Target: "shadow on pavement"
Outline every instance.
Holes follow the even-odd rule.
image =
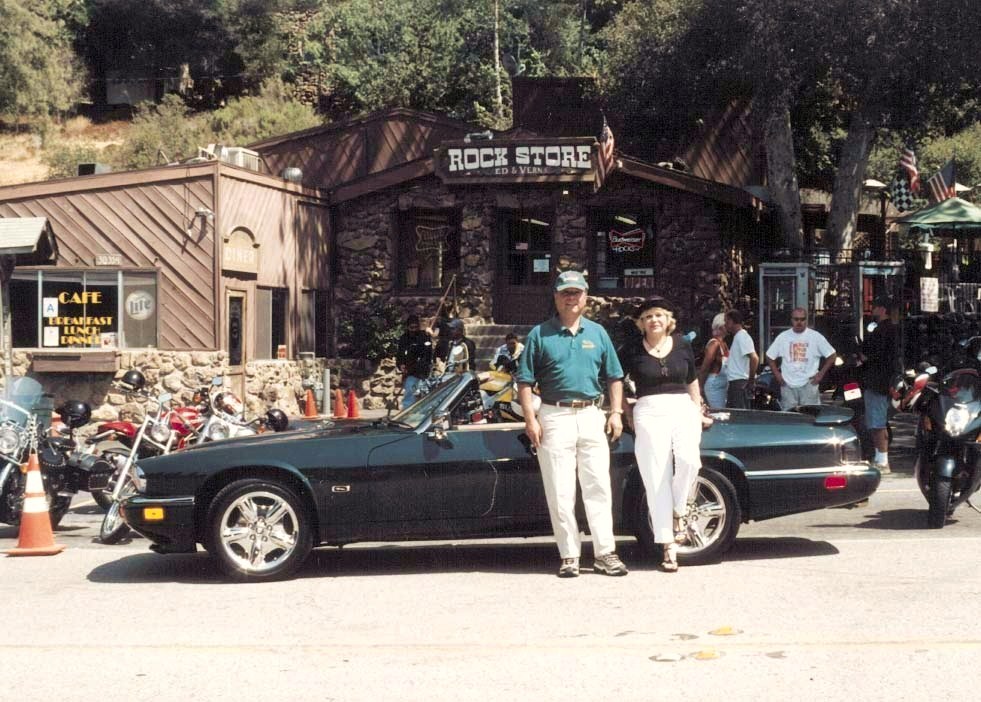
[[[883,510],[877,513],[864,515],[867,521],[851,525],[855,528],[903,531],[923,531],[927,529],[926,519],[927,509],[903,509]]]
[[[178,554],[165,556],[150,552],[128,555],[116,560],[99,565],[88,574],[87,579],[94,583],[117,584],[178,582],[187,583],[222,583],[224,579],[217,566],[204,552],[193,554]]]
[[[754,537],[737,539],[731,551],[723,556],[723,561],[740,561],[763,560],[837,555],[839,551],[836,547],[825,541],[816,541],[800,537],[776,537],[770,538]]]

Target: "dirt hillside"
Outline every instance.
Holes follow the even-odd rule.
[[[55,145],[82,146],[94,146],[100,149],[123,142],[129,122],[117,121],[95,124],[83,117],[75,117],[55,128],[44,143],[38,135],[13,131],[0,131],[0,186],[41,181],[49,178],[49,169],[45,162],[45,157]]]

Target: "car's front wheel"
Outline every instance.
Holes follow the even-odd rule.
[[[693,488],[686,520],[687,540],[678,547],[679,561],[683,564],[696,565],[715,561],[730,549],[737,535],[741,522],[741,510],[735,488],[726,477],[714,469],[703,467],[700,471]],[[637,537],[643,548],[649,553],[660,556],[660,546],[656,545],[645,493],[637,502],[637,512],[635,522],[640,527]]]
[[[293,490],[277,482],[257,479],[246,479],[231,483],[219,492],[209,509],[207,525],[208,533],[206,542],[209,550],[229,576],[240,581],[265,581],[288,577],[302,564],[312,547],[312,524],[302,500]]]

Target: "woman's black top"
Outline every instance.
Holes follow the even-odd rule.
[[[649,395],[688,393],[687,385],[696,380],[697,375],[692,347],[681,335],[672,335],[673,345],[672,350],[662,359],[655,358],[645,349],[643,337],[629,341],[622,349],[620,358],[624,371],[635,381],[637,398]]]

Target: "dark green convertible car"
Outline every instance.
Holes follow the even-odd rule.
[[[123,503],[122,514],[127,524],[153,542],[151,548],[161,553],[193,552],[200,542],[230,576],[244,581],[287,577],[299,567],[314,546],[357,542],[539,536],[552,534],[538,463],[523,432],[524,424],[487,421],[475,375],[465,373],[446,382],[410,408],[389,418],[372,421],[309,422],[291,431],[208,443],[139,463],[139,493]],[[719,559],[731,546],[742,522],[855,503],[871,495],[879,485],[880,473],[859,458],[858,440],[848,424],[850,411],[824,406],[808,414],[732,410],[714,413],[715,423],[703,433],[701,448],[703,464],[689,518],[688,541],[680,549],[681,562],[700,563]],[[655,548],[644,494],[634,460],[632,435],[626,434],[611,448],[615,522],[619,534],[634,535],[647,550]]]

